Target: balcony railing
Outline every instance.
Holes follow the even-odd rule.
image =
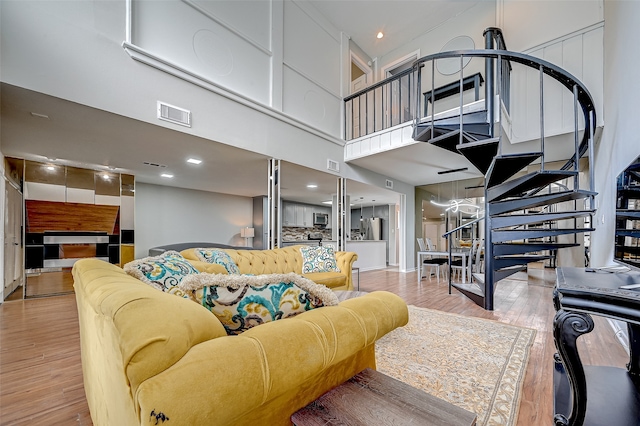
[[[414,70],[410,68],[351,95],[345,98],[345,140],[351,140],[413,120],[415,107],[414,99],[416,91]]]
[[[464,77],[462,62],[466,58],[463,51],[458,52],[461,61],[460,78],[438,87],[434,86],[435,62],[440,59],[454,58],[445,51],[443,55],[436,54],[415,62],[412,68],[408,69],[344,98],[345,106],[345,141],[352,140],[414,120],[420,121],[435,112],[435,102],[458,94],[462,97],[465,91],[473,90],[475,95],[474,102],[480,99],[480,87],[485,81],[480,72]],[[497,78],[501,83],[498,88],[494,89],[495,59],[488,59],[485,65],[485,77],[487,81],[485,87],[485,99],[489,99],[485,108],[488,112],[488,118],[493,116],[493,96],[496,92],[501,94],[501,102],[506,111],[509,112],[511,65],[507,59],[502,59]],[[485,48],[490,49],[507,50],[501,31],[496,28],[488,28],[485,32]],[[427,90],[422,90],[421,71],[431,60],[432,78]]]

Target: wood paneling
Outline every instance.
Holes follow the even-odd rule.
[[[127,263],[134,260],[135,258],[135,246],[132,244],[122,244],[120,247],[120,265],[121,267],[125,265]]]
[[[119,206],[54,202],[34,200],[26,200],[26,233],[36,233],[48,231],[98,231],[113,234],[119,232],[118,221]]]

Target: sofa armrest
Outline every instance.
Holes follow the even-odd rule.
[[[300,388],[304,383],[336,364],[373,345],[375,341],[394,329],[407,323],[408,313],[405,301],[389,292],[375,292],[364,296],[345,301],[337,306],[319,308],[288,319],[271,322],[255,327],[240,335],[216,338],[194,346],[182,359],[165,371],[147,380],[139,386],[135,399],[144,422],[150,412],[162,412],[177,424],[209,424],[213,421],[220,425],[237,424],[239,418],[287,392]],[[291,407],[292,413],[301,407]]]
[[[354,252],[340,251],[335,252],[336,261],[337,265],[341,272],[346,274],[347,278],[347,286],[346,290],[354,290],[352,275],[352,271],[353,263],[358,259],[358,255]]]

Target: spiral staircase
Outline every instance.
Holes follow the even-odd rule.
[[[487,310],[494,310],[494,291],[499,281],[527,268],[527,264],[552,258],[558,250],[581,245],[575,235],[594,230],[580,226],[578,219],[594,214],[593,174],[589,175],[589,189],[580,188],[579,169],[580,158],[587,154],[592,171],[595,122],[595,108],[591,95],[581,82],[564,70],[544,60],[507,50],[500,29],[488,28],[485,32],[485,49],[439,53],[419,59],[413,66],[419,80],[419,70],[433,62],[445,58],[485,58],[485,95],[484,110],[464,113],[461,94],[459,114],[438,120],[435,115],[413,118],[413,140],[429,143],[464,156],[484,175],[485,214],[484,273],[474,273],[472,283],[448,283]],[[509,104],[509,82],[511,66],[517,63],[533,69],[540,73],[540,149],[536,151],[504,154],[502,148],[505,141],[501,120],[495,120],[496,113]],[[543,86],[544,76],[551,77],[572,93],[574,101],[574,153],[560,168],[548,170],[545,161],[544,93]],[[573,241],[567,242],[563,235],[574,235]],[[460,69],[460,89],[465,80]],[[585,127],[579,128],[580,114]],[[523,174],[524,169],[535,170]],[[572,202],[572,206],[568,207],[566,202]],[[573,220],[571,225],[562,225]]]

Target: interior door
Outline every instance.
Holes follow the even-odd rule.
[[[361,118],[360,117],[361,101],[362,95],[357,98],[353,99],[352,117],[353,133],[352,137],[357,138],[361,136],[360,131],[361,126],[360,125]],[[367,84],[367,78],[366,74],[359,77],[351,82],[351,94],[355,93],[365,88]]]
[[[4,208],[5,206],[4,241],[4,297],[9,296],[18,286],[23,285],[24,281],[23,253],[22,246],[22,207],[23,203],[22,194],[14,187],[10,184],[6,182],[5,187]]]
[[[351,82],[351,94],[355,93],[365,88],[367,84],[367,76],[365,73]]]

